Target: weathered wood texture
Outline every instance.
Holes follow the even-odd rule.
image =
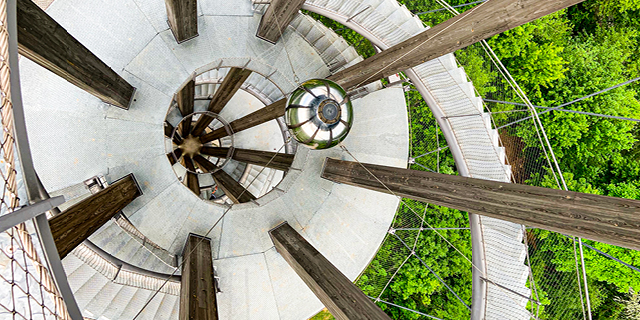
[[[186,118],[181,121],[180,125],[181,127],[179,131],[183,137],[187,137],[191,133],[192,129],[192,116],[186,117],[194,112],[195,83],[195,81],[191,80],[176,94],[176,99],[181,115]]]
[[[245,149],[234,149],[232,159],[237,161],[285,171],[289,169],[294,159],[294,154],[287,154],[264,151],[251,150]],[[226,158],[229,150],[229,148],[217,147],[205,147],[201,149],[201,153],[204,154],[221,158]]]
[[[19,53],[61,77],[105,102],[124,109],[128,109],[135,90],[132,86],[79,42],[46,13],[30,0],[17,0],[17,9]]]
[[[223,170],[218,170],[211,175],[216,183],[234,203],[243,203],[252,201],[256,199],[256,197],[243,187],[240,183],[235,180]]]
[[[200,194],[200,190],[198,178],[197,174],[193,172],[195,172],[195,167],[192,158],[188,157],[185,156],[185,161],[186,167],[188,170],[186,174],[185,185],[194,193],[199,196]]]
[[[218,319],[216,292],[211,245],[210,239],[191,234],[190,233],[183,251],[184,260],[182,267],[179,318],[181,320],[214,320]]]
[[[382,192],[390,193],[378,180],[382,182],[394,193],[400,196],[477,214],[576,236],[633,249],[640,250],[640,201],[538,187],[420,171],[367,164],[363,164],[375,177],[368,172],[359,163],[331,159],[327,159],[321,176],[329,180]]]
[[[197,7],[197,0],[165,0],[166,12],[167,10],[168,23],[177,42],[180,43],[191,39],[198,36]]]
[[[239,119],[232,121],[229,125],[234,133],[239,132],[278,118],[284,116],[286,107],[286,99],[281,99],[250,114]],[[201,142],[204,143],[208,142],[227,136],[227,132],[222,128],[213,131],[200,137]]]
[[[306,0],[272,0],[264,15],[262,17],[257,33],[257,37],[275,44],[284,32],[286,28],[296,15],[301,9],[305,1]]]
[[[194,161],[203,172],[207,173],[211,173],[217,170],[218,168],[215,164],[200,155],[195,155],[193,158]]]
[[[178,161],[176,160],[181,158],[183,152],[182,149],[178,149],[175,149],[173,153],[167,153],[167,156],[172,166]],[[175,153],[175,158],[174,156]]]
[[[346,89],[357,87],[376,81],[418,65],[422,63],[455,51],[492,36],[578,3],[585,0],[491,0],[462,13],[419,34],[327,78],[336,82]]]
[[[367,297],[343,274],[286,222],[269,232],[274,243],[276,249],[336,319],[343,320],[390,320],[390,318]]]
[[[209,104],[208,109],[211,113],[219,114],[251,74],[251,70],[233,67],[227,74],[219,88],[215,91],[214,95]],[[193,132],[193,136],[199,136],[214,119],[213,117],[206,115],[202,115],[195,125]]]
[[[167,138],[171,138],[174,130],[175,128],[167,121],[165,121],[164,126],[164,133]],[[176,144],[180,145],[183,141],[181,136],[179,132],[176,132],[176,133],[175,137],[174,135],[172,141]]]
[[[88,198],[72,206],[65,211],[49,220],[51,231],[61,259],[63,258],[77,246],[86,239],[136,198],[141,195],[141,193],[135,181],[133,174],[130,174],[104,189],[92,195]]]

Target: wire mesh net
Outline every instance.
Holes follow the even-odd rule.
[[[65,305],[47,268],[41,261],[38,253],[40,246],[32,220],[12,227],[0,234],[0,319],[69,319]],[[0,174],[2,181],[2,194],[0,200],[0,215],[9,214],[18,208],[20,201],[18,194],[18,182],[20,178],[15,155],[15,145],[13,121],[13,107],[11,102],[9,56],[9,41],[7,26],[7,1],[0,1],[0,119],[2,123],[2,139],[0,143]]]

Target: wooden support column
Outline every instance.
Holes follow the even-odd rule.
[[[290,168],[294,158],[294,154],[289,154],[243,149],[234,149],[232,159],[237,161],[271,168],[286,171]],[[199,151],[203,154],[213,156],[220,158],[226,158],[229,150],[229,148],[217,147],[204,147]]]
[[[198,177],[196,173],[194,173],[196,169],[195,168],[193,161],[191,157],[185,157],[184,159],[186,166],[188,170],[186,173],[185,180],[185,185],[195,194],[199,196],[200,194],[200,189]]]
[[[640,250],[640,201],[509,183],[391,167],[330,159],[326,159],[321,177],[333,181],[391,194],[387,187],[396,195],[481,215],[580,237],[614,245]]]
[[[187,118],[183,120],[180,124],[181,127],[179,131],[182,137],[186,138],[191,133],[192,129],[192,117],[186,117],[194,112],[195,81],[191,80],[177,93],[176,98],[177,104],[179,109],[182,116]]]
[[[77,246],[123,209],[136,198],[142,194],[134,178],[133,174],[129,174],[106,188],[92,195],[88,198],[74,205],[65,211],[49,220],[50,228],[61,259],[63,258]]]
[[[193,319],[202,320],[217,320],[218,318],[216,293],[217,289],[214,279],[214,273],[211,246],[211,240],[191,233],[188,238],[182,254],[184,258],[182,269],[180,297],[179,320],[189,320]]]
[[[135,89],[126,81],[79,42],[31,0],[17,0],[18,48],[19,53],[66,80],[100,99],[105,102],[124,109],[128,109],[133,97]]]
[[[197,7],[197,0],[165,0],[165,4],[166,8],[169,26],[177,42],[180,43],[189,40],[198,36]]]
[[[257,37],[272,43],[275,44],[284,32],[286,28],[296,15],[301,9],[305,1],[306,0],[272,0],[266,11],[262,17],[257,33]]]
[[[252,70],[232,67],[225,77],[222,83],[215,93],[209,104],[208,109],[211,113],[219,114],[235,94],[241,87],[242,85],[251,74]],[[193,136],[199,136],[204,130],[214,119],[213,117],[206,115],[202,115],[195,125],[193,132]]]
[[[387,320],[391,319],[366,296],[339,270],[287,223],[285,222],[269,232],[276,249],[287,262],[336,319],[341,320]]]
[[[234,203],[243,203],[252,201],[256,199],[256,197],[243,187],[240,183],[235,180],[223,170],[218,170],[218,167],[202,156],[201,155],[197,155],[192,158],[201,170],[208,173],[212,173],[213,178],[216,183]]]
[[[281,99],[250,114],[239,119],[233,121],[229,124],[233,132],[236,133],[253,127],[269,121],[274,120],[282,116],[284,116],[286,107],[286,99]],[[201,142],[204,143],[208,142],[227,136],[227,132],[222,128],[213,131],[200,137]]]
[[[583,1],[579,0],[491,0],[462,13],[419,34],[327,78],[336,82],[346,89],[350,89],[370,83],[397,73],[465,47],[477,42]]]

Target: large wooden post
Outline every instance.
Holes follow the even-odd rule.
[[[166,8],[169,26],[178,44],[196,37],[198,36],[197,7],[197,0],[165,0],[165,4]]]
[[[341,272],[287,223],[285,222],[269,232],[276,249],[336,319],[341,320],[387,320],[391,319],[366,296]]]
[[[17,0],[18,37],[19,53],[61,77],[105,102],[124,109],[128,109],[133,97],[135,89],[126,81],[79,42],[31,0]]]
[[[433,27],[386,50],[332,75],[328,79],[336,82],[346,89],[362,86],[405,70],[490,37],[583,1],[585,0],[492,0],[484,3]]]
[[[210,239],[192,234],[190,234],[183,251],[183,258],[181,282],[179,320],[214,320],[218,319],[216,295],[216,285],[214,279],[214,274]]]
[[[515,184],[421,171],[330,159],[326,159],[321,177],[332,181],[365,188],[386,193],[392,192],[396,195],[481,215],[576,236],[614,245],[640,250],[640,201]]]
[[[232,159],[238,161],[270,168],[286,171],[290,168],[294,158],[294,154],[288,154],[254,150],[242,149],[234,149],[233,152]],[[221,147],[203,147],[200,151],[203,154],[220,158],[226,158],[229,150],[229,148]]]
[[[256,36],[272,43],[276,43],[284,32],[286,28],[304,4],[305,0],[272,0],[262,18]]]
[[[77,246],[123,209],[136,198],[142,194],[134,178],[133,174],[129,174],[106,188],[92,195],[88,198],[74,205],[65,211],[49,220],[50,229],[52,234],[61,259],[63,258]]]
[[[229,125],[234,133],[239,132],[278,118],[284,116],[286,107],[286,99],[281,99],[250,114],[239,119],[232,121]],[[204,143],[227,136],[227,132],[223,127],[213,131],[200,137],[201,142]]]

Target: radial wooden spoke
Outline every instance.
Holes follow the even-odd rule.
[[[213,163],[202,156],[200,155],[195,155],[193,158],[194,161],[203,172],[210,173],[214,172],[214,171],[219,168]]]
[[[173,153],[167,153],[167,156],[172,166],[173,165],[178,161],[176,160],[180,161],[183,152],[182,149],[178,149],[180,148],[173,150]],[[174,155],[175,153],[175,157],[174,159]]]
[[[235,180],[223,170],[219,170],[212,174],[213,179],[216,183],[234,203],[242,203],[249,202],[256,199],[256,197],[243,187],[240,183]]]
[[[168,23],[177,42],[181,43],[198,36],[197,7],[197,0],[165,0],[165,4],[167,13]]]
[[[18,48],[19,53],[80,88],[97,97],[105,102],[124,109],[128,109],[135,91],[131,85],[72,36],[61,26],[31,0],[17,0]]]
[[[640,246],[640,201],[515,184],[421,171],[367,164],[363,164],[366,168],[355,162],[327,159],[321,177],[335,182],[347,184],[387,193],[391,193],[387,187],[396,195],[481,215],[576,236],[638,250]]]
[[[583,1],[584,0],[491,0],[479,5],[371,57],[364,60],[327,78],[336,82],[346,89],[349,89],[367,84],[392,75],[433,59],[455,51],[487,38]]]
[[[176,98],[180,112],[185,119],[180,124],[181,128],[180,132],[181,132],[182,137],[187,137],[191,132],[192,124],[192,116],[185,117],[193,113],[194,109],[195,85],[195,81],[191,79],[178,93]]]
[[[189,171],[187,171],[186,176],[186,184],[189,189],[197,195],[200,195],[200,189],[199,184],[198,177],[196,173],[194,173],[196,169],[191,158],[184,156],[184,160],[186,167]]]
[[[277,153],[265,151],[260,151],[244,149],[234,149],[232,158],[237,161],[285,171],[289,169],[294,159],[294,154],[289,154]],[[215,147],[205,147],[201,149],[201,153],[221,158],[226,158],[229,150],[229,148]]]
[[[272,0],[266,11],[262,17],[257,33],[257,37],[275,44],[284,32],[288,25],[294,18],[297,15],[305,1],[303,0]]]
[[[165,121],[164,128],[164,133],[166,137],[171,138],[174,130],[175,128],[167,121]],[[178,145],[182,143],[182,138],[178,132],[176,132],[176,133],[172,140],[174,143]]]
[[[250,114],[234,121],[229,124],[231,130],[235,133],[248,129],[266,122],[277,119],[285,114],[286,103],[286,99],[281,99]],[[228,135],[224,128],[220,128],[200,137],[201,142],[206,143],[224,137]]]
[[[123,178],[115,182],[106,188],[94,194],[69,208],[60,214],[53,217],[49,222],[52,234],[61,259],[63,258],[77,246],[95,232],[136,198],[142,194],[132,173]]]
[[[209,104],[208,109],[211,113],[219,114],[239,89],[246,80],[252,73],[250,70],[234,67],[228,72],[219,88],[218,88]],[[214,119],[213,117],[206,115],[202,115],[195,125],[193,132],[193,136],[199,136]]]

